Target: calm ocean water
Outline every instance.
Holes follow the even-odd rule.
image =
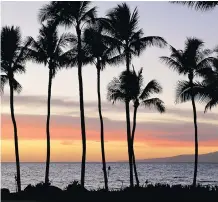
[[[191,184],[193,175],[193,163],[138,163],[137,165],[139,176],[141,184],[143,184],[147,181],[151,183],[185,184]],[[59,187],[63,189],[71,182],[75,180],[79,181],[80,177],[80,163],[51,163],[50,172],[50,178],[52,185]],[[21,172],[22,188],[24,188],[29,184],[35,184],[40,182],[44,180],[45,164],[43,163],[21,163]],[[115,189],[127,186],[129,185],[129,174],[128,163],[107,163],[111,168],[109,175],[109,186],[111,189]],[[86,173],[85,184],[86,188],[91,189],[95,189],[104,187],[103,180],[102,163],[86,163]],[[198,183],[205,185],[218,185],[218,164],[199,164]],[[14,163],[1,163],[1,182],[2,188],[8,188],[12,191],[15,191],[15,175],[16,171]]]

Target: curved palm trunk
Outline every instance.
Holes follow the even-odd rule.
[[[133,174],[132,157],[132,146],[131,133],[130,116],[129,104],[129,100],[126,100],[125,102],[126,114],[126,118],[127,134],[128,151],[129,162],[130,172],[130,187],[133,187],[134,185],[133,178]],[[130,61],[128,50],[127,49],[126,58],[126,65],[127,71],[129,71]]]
[[[76,31],[77,31],[78,41],[78,74],[79,88],[80,106],[80,113],[81,123],[82,141],[82,154],[81,171],[81,183],[82,187],[84,187],[85,179],[85,172],[86,154],[86,137],[85,122],[84,107],[83,92],[83,88],[82,71],[82,62],[80,58],[81,46],[81,31],[79,27],[80,26],[77,26]]]
[[[195,136],[195,161],[194,172],[193,185],[195,188],[197,179],[197,174],[198,158],[198,136],[197,121],[197,115],[195,103],[193,95],[192,97],[192,102],[193,110],[194,120]]]
[[[48,91],[47,108],[47,120],[46,127],[47,143],[47,150],[46,165],[45,180],[45,184],[48,185],[49,183],[49,174],[50,158],[50,110],[51,94],[52,78],[52,70],[53,69],[49,68],[49,74]]]
[[[101,102],[100,85],[100,68],[97,67],[97,85],[98,101],[98,106],[100,122],[101,132],[101,145],[102,157],[103,171],[104,175],[105,189],[108,190],[108,181],[106,167],[105,153],[104,144],[104,130],[103,119],[101,109]]]
[[[12,83],[9,79],[10,91],[10,101],[11,117],[14,129],[14,135],[15,151],[16,165],[16,169],[17,173],[16,180],[18,192],[22,191],[21,190],[21,186],[20,171],[20,166],[19,155],[18,140],[17,129],[15,117],[14,112],[14,104],[13,87]]]
[[[133,121],[132,136],[132,155],[133,165],[135,176],[137,186],[139,186],[139,182],[137,170],[135,159],[134,146],[134,138],[136,126],[136,120],[137,108],[139,107],[135,106],[134,105],[134,110]]]

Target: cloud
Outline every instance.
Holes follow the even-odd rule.
[[[175,123],[163,123],[149,122],[137,123],[136,136],[136,142],[145,142],[146,144],[157,145],[175,146],[180,144],[193,145],[194,137],[193,123],[181,122],[182,121]],[[61,140],[64,145],[73,144],[73,141],[81,141],[80,118],[77,117],[53,115],[51,118],[51,140]],[[32,140],[45,140],[46,136],[45,125],[46,127],[46,116],[40,115],[16,115],[16,117],[18,128],[19,139]],[[126,142],[126,125],[125,121],[115,121],[108,118],[104,119],[105,133],[105,141],[122,141]],[[217,133],[218,129],[218,125],[214,125],[206,123],[199,123],[199,140],[201,144],[210,145],[218,145],[218,137]],[[99,118],[86,118],[87,140],[90,141],[100,141],[100,133]],[[6,114],[2,114],[2,139],[13,139],[13,130],[10,115]]]
[[[47,103],[47,97],[45,96],[33,96],[17,95],[19,96],[14,96],[14,101],[16,105],[33,107],[35,106],[39,106],[46,105]],[[64,107],[71,108],[79,108],[79,102],[77,101],[72,100],[68,97],[61,98],[57,97],[52,97],[51,100],[51,105],[55,107],[60,107],[60,108]],[[103,102],[103,109],[108,110],[106,109],[112,108],[121,109],[120,106],[121,105],[122,107],[122,104],[113,105],[113,107],[111,107],[112,105],[112,103],[108,102]],[[86,107],[91,108],[97,109],[97,102],[92,101],[86,102],[85,100],[84,104]],[[10,98],[7,94],[3,96],[1,101],[3,105],[9,105]]]
[[[15,106],[22,111],[23,107],[30,112],[37,113],[36,107],[45,109],[43,112],[46,113],[47,97],[45,96],[33,96],[19,95],[14,97]],[[57,109],[54,114],[79,116],[79,101],[75,101],[68,97],[52,97],[51,101],[51,105],[52,109],[56,108]],[[183,109],[177,108],[170,106],[166,106],[166,114],[161,115],[156,111],[152,109],[144,109],[142,106],[138,111],[138,117],[155,113],[158,117],[160,116],[165,119],[168,116],[172,116],[170,121],[183,118],[188,119],[186,118],[192,119],[193,115],[192,110],[188,109]],[[102,103],[102,110],[104,115],[112,117],[114,113],[114,119],[119,119],[115,117],[119,114],[125,114],[125,108],[123,103],[119,103],[113,104],[104,100]],[[85,112],[90,116],[96,116],[98,110],[97,105],[97,101],[84,101],[85,108]],[[217,114],[210,112],[206,113],[198,110],[197,115],[199,120],[213,121],[217,118]],[[5,108],[5,106],[9,108],[9,97],[6,93],[6,95],[2,96],[1,103]],[[130,106],[131,110],[133,109],[132,103]],[[172,118],[173,115],[173,120]]]

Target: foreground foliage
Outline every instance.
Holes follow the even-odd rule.
[[[215,201],[218,197],[218,186],[213,187],[207,186],[201,186],[199,185],[195,187],[189,186],[175,185],[171,186],[167,184],[146,184],[145,186],[129,188],[129,187],[123,189],[117,190],[106,191],[105,189],[91,190],[89,191],[84,188],[77,182],[73,182],[73,183],[69,185],[63,190],[53,186],[47,186],[43,183],[38,184],[34,186],[28,185],[22,192],[18,193],[10,193],[5,189],[1,189],[2,196],[2,200],[23,200],[46,201],[146,201],[206,201]]]

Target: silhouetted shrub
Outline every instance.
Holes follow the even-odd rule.
[[[65,191],[70,192],[81,192],[88,191],[88,190],[81,186],[81,184],[77,181],[73,181],[72,183],[68,185],[65,189]]]

